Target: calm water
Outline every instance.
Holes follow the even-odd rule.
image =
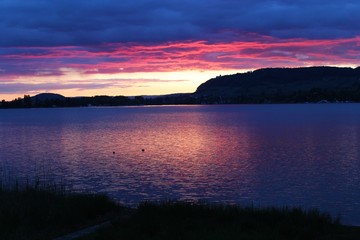
[[[105,193],[125,204],[134,204],[143,200],[175,199],[250,204],[257,206],[278,205],[313,207],[330,212],[335,216],[340,214],[344,223],[360,225],[360,104],[310,104],[306,105],[251,105],[183,106],[47,109],[0,110],[0,169],[3,178],[45,175],[49,178],[63,179],[75,189]]]

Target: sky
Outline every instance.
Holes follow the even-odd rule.
[[[194,92],[199,85],[209,79],[217,76],[270,67],[337,66],[355,67],[360,65],[360,0],[299,0],[295,1],[285,0],[90,0],[0,0],[0,99],[10,100],[28,94],[32,96],[44,92],[58,93],[67,96],[122,95],[126,96]]]

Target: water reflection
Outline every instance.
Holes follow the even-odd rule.
[[[122,202],[133,204],[146,199],[151,200],[168,199],[197,200],[202,199],[211,201],[265,205],[288,205],[310,207],[317,207],[335,214],[342,214],[345,222],[359,223],[360,208],[359,204],[360,194],[359,130],[360,112],[358,105],[290,105],[196,106],[105,108],[8,110],[0,111],[0,149],[1,171],[11,175],[22,176],[43,173],[54,178],[63,178],[77,190],[104,192]]]

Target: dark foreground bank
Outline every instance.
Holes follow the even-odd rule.
[[[316,210],[305,211],[298,208],[288,209],[290,208],[265,208],[261,209],[249,207],[244,208],[237,206],[198,204],[179,202],[164,202],[162,203],[144,203],[139,206],[137,210],[130,218],[124,219],[119,219],[113,223],[113,226],[102,229],[95,233],[81,239],[193,239],[212,239],[216,240],[223,239],[272,239],[276,240],[303,239],[360,239],[360,228],[344,226],[337,220],[332,219],[329,214],[323,213]]]
[[[20,188],[17,186],[10,188],[0,188],[0,240],[8,240],[37,239],[41,240],[54,238],[82,228],[96,224],[113,217],[121,212],[121,207],[107,197],[103,195],[69,193],[55,185],[45,185],[47,186],[26,187]]]
[[[355,227],[343,226],[338,220],[331,218],[329,214],[323,213],[316,210],[305,211],[297,208],[267,208],[261,209],[250,207],[245,207],[222,205],[199,204],[180,202],[144,203],[140,204],[137,209],[129,212],[105,196],[97,195],[68,193],[54,189],[43,189],[29,187],[22,189],[0,189],[0,239],[52,239],[111,219],[111,224],[81,239],[228,239],[348,239],[360,239],[360,228]]]

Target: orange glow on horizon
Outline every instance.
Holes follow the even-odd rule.
[[[359,63],[359,55],[360,37],[341,39],[309,40],[303,39],[280,39],[264,36],[253,41],[215,42],[198,41],[170,42],[161,44],[111,43],[89,47],[72,46],[60,47],[26,47],[2,48],[6,54],[0,54],[0,61],[4,63],[0,70],[0,99],[10,100],[25,94],[33,95],[42,92],[55,92],[68,96],[119,95],[131,96],[136,95],[151,95],[186,92],[194,92],[199,85],[209,79],[220,75],[224,75],[267,67],[298,67],[323,65],[357,67]]]

